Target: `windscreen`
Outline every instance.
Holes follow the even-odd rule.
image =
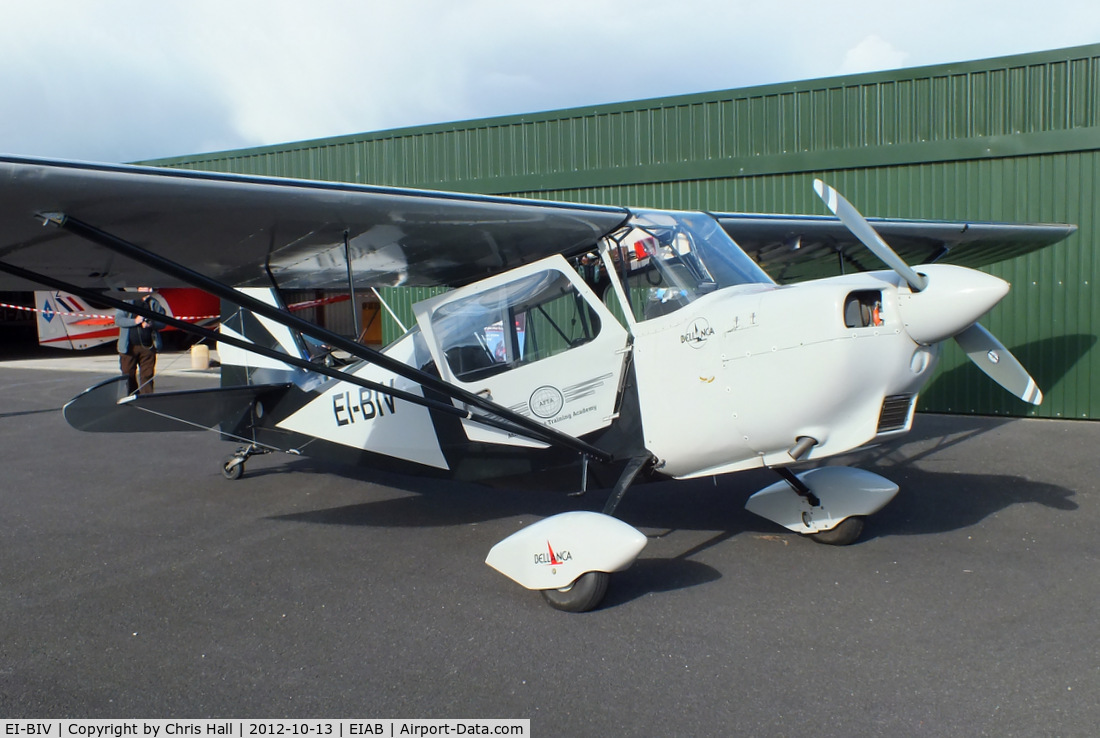
[[[705,295],[720,289],[748,284],[775,284],[764,271],[749,258],[712,217],[706,214],[658,211],[635,211],[635,218],[612,238],[613,247],[609,251],[610,258],[629,298],[635,319],[641,321],[670,313]]]

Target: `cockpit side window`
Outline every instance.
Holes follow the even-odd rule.
[[[451,373],[460,381],[471,382],[523,365],[543,360],[591,341],[600,332],[600,320],[584,298],[562,272],[545,270],[444,305],[432,315],[432,330],[439,342]]]

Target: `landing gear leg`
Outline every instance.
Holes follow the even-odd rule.
[[[613,515],[628,488],[640,472],[653,461],[653,457],[649,455],[632,457],[621,475],[608,499],[602,512],[606,515]]]
[[[805,483],[800,479],[787,467],[777,467],[773,470],[776,471],[798,495],[802,497],[813,507],[820,507],[821,503],[819,499]]]
[[[222,469],[223,476],[228,479],[233,480],[240,479],[243,475],[245,462],[252,456],[270,453],[269,449],[263,448],[253,443],[248,446],[243,446],[238,448],[233,455],[228,458],[223,462]]]

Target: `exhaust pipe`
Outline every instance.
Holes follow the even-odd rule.
[[[817,440],[808,436],[798,436],[795,443],[787,452],[793,460],[798,461],[805,457],[809,453],[812,448],[818,444]]]

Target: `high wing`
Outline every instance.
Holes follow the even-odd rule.
[[[726,232],[777,282],[786,283],[832,276],[845,272],[883,269],[882,263],[859,242],[841,221],[831,216],[716,213],[716,217]],[[1060,241],[1076,230],[1075,226],[1056,224],[1007,224],[868,218],[873,227],[908,264],[946,263],[975,268],[1025,254]]]
[[[83,287],[180,286],[184,284],[85,241],[63,229],[42,227],[51,214],[62,214],[172,259],[221,282],[241,286],[269,284],[268,270],[282,288],[347,288],[349,255],[356,286],[458,286],[559,252],[567,255],[589,249],[628,218],[626,209],[348,184],[0,156],[0,260]],[[0,290],[34,289],[22,279],[0,273]]]
[[[0,156],[0,260],[35,272],[48,273],[71,284],[95,288],[147,285],[183,287],[183,283],[89,243],[65,230],[41,227],[49,214],[62,214],[172,259],[221,282],[242,286],[270,284],[269,273],[282,288],[346,289],[349,270],[357,286],[459,286],[558,252],[569,256],[589,249],[629,217],[625,208],[277,178]],[[837,219],[826,216],[717,213],[721,226],[778,282],[790,282],[882,267]],[[1027,253],[1058,241],[1073,232],[1073,226],[869,219],[908,264],[937,261],[975,267]],[[0,273],[0,289],[34,289],[26,280]]]

